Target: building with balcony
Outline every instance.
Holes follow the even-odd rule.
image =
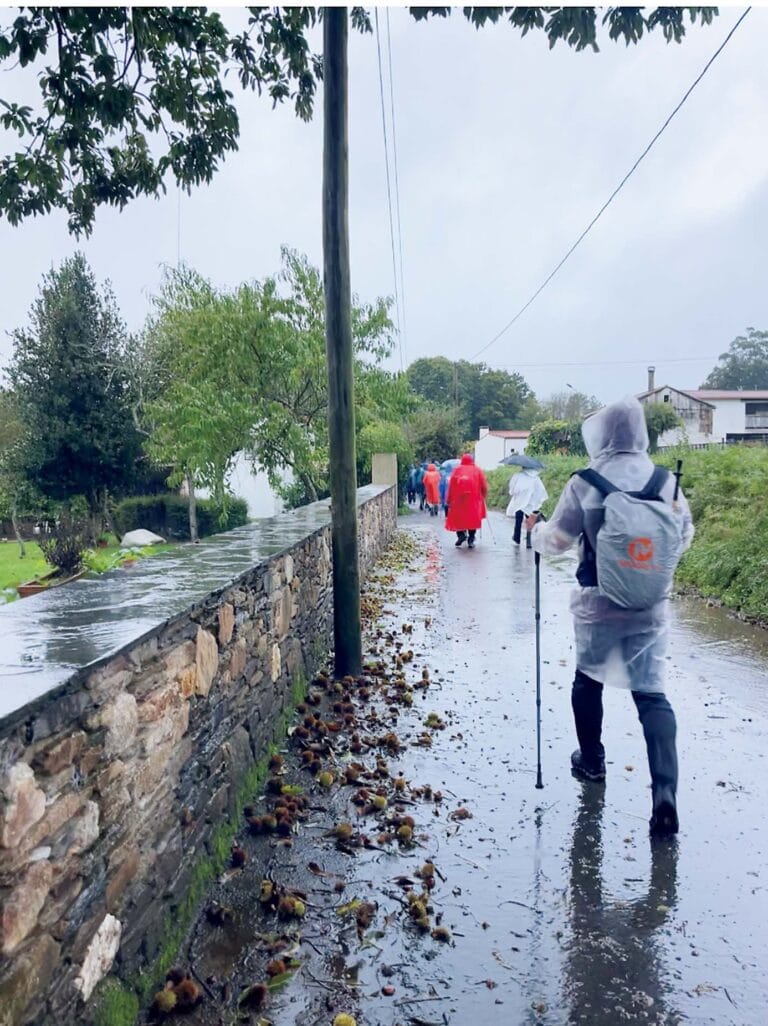
[[[648,368],[648,389],[637,396],[641,403],[669,403],[683,422],[683,426],[664,433],[659,440],[660,449],[682,443],[696,445],[749,443],[768,444],[768,390],[738,390],[678,389],[668,385],[655,387],[654,368]]]

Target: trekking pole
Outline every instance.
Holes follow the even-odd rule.
[[[677,513],[677,504],[680,486],[680,482],[682,475],[682,467],[683,463],[682,459],[677,459],[676,464],[676,470],[674,474],[675,480],[675,487],[673,497],[673,508]]]
[[[537,550],[534,555],[535,575],[535,640],[536,662],[536,721],[537,743],[537,774],[535,787],[539,790],[543,788],[541,761],[541,665],[540,638],[540,621],[541,617],[540,604],[540,554]]]

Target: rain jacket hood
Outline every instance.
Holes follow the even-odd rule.
[[[472,465],[474,462],[473,457],[467,453],[461,456],[461,465],[463,466]]]
[[[649,441],[643,407],[636,398],[628,396],[603,408],[585,420],[582,426],[582,434],[588,455],[593,463],[621,453],[644,453],[648,450]]]

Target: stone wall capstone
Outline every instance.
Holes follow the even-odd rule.
[[[48,1026],[89,1021],[85,1004],[104,975],[113,970],[124,976],[152,964],[164,942],[163,927],[184,901],[195,861],[208,856],[217,827],[237,813],[237,796],[244,779],[265,753],[304,683],[326,657],[331,640],[332,610],[330,526],[324,526],[114,654],[107,661],[83,669],[66,688],[0,721],[0,1026]],[[365,576],[392,535],[397,515],[395,489],[382,490],[359,506],[360,565]]]

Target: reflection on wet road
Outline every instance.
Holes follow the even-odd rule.
[[[765,682],[768,659],[764,635],[693,603],[675,603],[668,690],[679,720],[681,834],[677,840],[651,843],[648,834],[650,793],[643,737],[628,693],[608,691],[605,697],[606,784],[581,784],[570,776],[569,755],[575,746],[569,705],[573,658],[568,600],[574,564],[569,557],[542,561],[543,791],[535,790],[535,688],[532,554],[511,545],[511,524],[498,514],[473,551],[455,548],[441,521],[416,513],[401,522],[420,547],[408,570],[390,563],[381,570],[383,612],[366,640],[366,653],[390,680],[355,704],[356,755],[343,731],[334,735],[331,766],[339,772],[360,758],[369,786],[389,795],[389,812],[362,811],[342,781],[325,790],[307,773],[297,733],[285,749],[287,773],[307,795],[308,815],[288,840],[240,833],[250,853],[244,868],[227,872],[213,897],[232,912],[230,927],[214,927],[201,915],[184,956],[209,983],[207,1000],[186,1019],[191,1026],[215,1026],[232,1020],[238,994],[264,977],[266,960],[285,943],[297,960],[296,974],[270,998],[265,1018],[282,1026],[329,1026],[337,1012],[354,1012],[359,1026],[457,1026],[484,1021],[506,1026],[761,1026],[766,1023],[766,750]],[[292,927],[257,906],[263,877],[306,896],[306,917]],[[417,930],[406,893],[420,889],[426,859],[435,875],[425,900],[430,923]],[[394,844],[385,818],[398,806],[413,819],[413,844]],[[330,693],[305,707],[329,718],[345,707],[330,681]],[[408,678],[409,700],[394,695],[391,678],[397,665]],[[337,840],[359,830],[370,836],[352,849]],[[439,943],[432,926],[449,930],[450,943]],[[368,910],[364,926],[354,917],[363,902]],[[426,671],[430,683],[419,691],[415,683]]]
[[[569,698],[573,659],[568,601],[574,564],[569,557],[544,561],[542,579],[543,792],[536,792],[532,556],[511,543],[511,524],[497,514],[473,553],[456,549],[442,526],[413,515],[404,524],[442,545],[444,569],[431,629],[432,662],[447,679],[442,698],[464,739],[445,753],[440,782],[473,807],[474,819],[462,827],[461,859],[456,852],[450,874],[462,871],[462,899],[470,923],[488,922],[486,930],[467,929],[467,941],[457,943],[455,968],[472,1000],[453,1002],[457,1011],[475,1015],[485,1007],[491,1014],[504,982],[504,1021],[599,1026],[627,1023],[757,1026],[767,1021],[764,975],[768,965],[766,869],[768,789],[766,778],[768,691],[768,632],[749,627],[693,600],[675,602],[669,665],[669,693],[679,721],[681,834],[676,842],[651,843],[646,833],[651,798],[642,734],[629,694],[611,691],[606,695],[605,734],[609,774],[606,786],[581,784],[570,777],[567,760],[575,745]],[[500,985],[481,994],[476,982],[490,976]]]

